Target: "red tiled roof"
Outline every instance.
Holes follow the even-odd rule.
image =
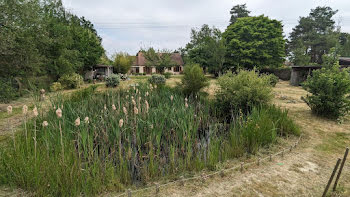
[[[133,66],[144,66],[146,65],[146,61],[147,61],[142,52],[138,52],[137,57],[136,55],[136,60],[134,61]],[[181,53],[172,53],[171,56],[172,60],[179,66],[182,66],[184,63],[182,58],[180,54]],[[159,55],[161,55],[161,53],[156,53]]]

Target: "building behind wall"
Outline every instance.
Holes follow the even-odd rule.
[[[141,74],[145,74],[149,75],[155,73],[159,73],[159,69],[158,71],[155,67],[147,67],[146,64],[146,59],[144,56],[143,52],[139,51],[136,56],[135,60],[131,68],[130,73],[134,74],[138,73]],[[171,56],[171,58],[175,64],[174,66],[165,69],[164,72],[168,72],[174,74],[174,75],[179,74],[181,74],[183,70],[184,63],[180,53],[172,53]],[[158,53],[158,55],[162,55],[160,54]]]

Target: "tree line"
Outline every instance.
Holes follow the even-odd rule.
[[[36,86],[43,86],[57,80],[65,74],[78,73],[82,74],[84,70],[91,69],[92,66],[97,64],[104,51],[101,43],[101,39],[98,35],[92,23],[83,17],[79,17],[71,13],[64,8],[61,0],[4,0],[0,2],[0,81],[4,86],[1,91],[7,93],[23,88],[28,88],[29,84]]]

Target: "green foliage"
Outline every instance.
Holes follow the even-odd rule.
[[[171,77],[172,73],[168,72],[166,72],[164,73],[163,74],[166,79],[169,79]]]
[[[270,83],[272,87],[275,87],[278,82],[279,82],[279,78],[275,75],[273,74],[272,74],[268,75],[268,76],[270,80]]]
[[[157,74],[153,74],[151,77],[151,78],[148,79],[149,83],[153,84],[154,85],[165,85],[166,81],[166,78],[162,75]]]
[[[53,92],[59,91],[64,89],[63,88],[60,82],[55,82],[51,84],[53,85],[50,86],[50,90]]]
[[[247,117],[241,116],[236,120],[235,124],[232,124],[231,133],[231,144],[234,146],[241,145],[246,151],[246,152],[254,154],[258,151],[259,147],[263,147],[275,142],[278,136],[300,135],[300,130],[298,126],[287,116],[288,112],[279,108],[275,106],[264,106],[259,108],[254,107]]]
[[[65,89],[72,89],[79,88],[84,84],[83,79],[81,75],[74,73],[72,74],[67,74],[62,76],[58,81],[62,86]]]
[[[50,78],[50,83],[46,83],[46,88],[54,81],[66,74],[75,73],[83,73],[84,70],[91,70],[91,67],[97,63],[104,51],[101,43],[101,39],[98,35],[92,24],[83,17],[80,18],[68,12],[63,6],[61,0],[53,1],[44,1],[34,0],[28,1],[6,0],[0,2],[0,19],[1,23],[0,28],[0,79],[4,79],[10,77],[18,79],[22,86],[23,90],[31,88],[27,81],[32,81],[35,85],[40,77],[46,77]],[[33,78],[38,80],[32,80]]]
[[[76,91],[70,97],[64,96],[58,97],[51,101],[52,107],[43,109],[39,107],[39,114],[44,114],[29,121],[15,137],[15,147],[12,140],[8,140],[0,149],[0,183],[19,187],[33,193],[37,196],[97,196],[110,190],[117,191],[123,191],[135,184],[145,184],[169,177],[173,178],[178,175],[205,169],[215,170],[218,163],[256,150],[254,139],[262,146],[267,146],[269,142],[274,142],[278,135],[274,134],[295,133],[292,127],[285,121],[281,122],[279,116],[286,117],[286,112],[281,112],[277,109],[253,110],[252,114],[247,117],[242,117],[240,123],[230,125],[218,122],[207,100],[203,99],[185,101],[185,97],[178,91],[167,87],[151,89],[148,85],[141,84],[134,89],[103,92],[95,92],[95,86]],[[62,110],[62,117],[58,118],[55,112],[58,105]],[[76,126],[75,121],[79,116],[81,120],[80,125]],[[49,126],[43,127],[42,122],[47,121]],[[260,130],[255,128],[257,124],[265,130]],[[28,134],[27,139],[24,131],[25,127]],[[252,138],[250,133],[260,138]],[[89,118],[88,122],[83,121],[85,117]],[[123,125],[118,124],[122,118]],[[134,98],[135,104],[129,100]],[[280,132],[282,125],[285,130]],[[137,107],[138,113],[134,112]]]
[[[187,44],[185,49],[183,51],[186,57],[187,62],[191,62],[196,63],[203,67],[204,69],[209,71],[209,73],[217,75],[223,72],[224,68],[225,57],[225,53],[226,49],[224,40],[223,40],[221,31],[215,27],[211,28],[205,24],[198,32],[195,28],[191,30],[191,41]]]
[[[350,88],[350,76],[347,70],[340,70],[339,66],[340,65],[336,64],[332,66],[327,66],[319,70],[313,71],[312,76],[308,77],[307,81],[303,84],[303,88],[307,90],[311,94],[309,94],[303,99],[308,105],[311,109],[313,113],[317,114],[317,115],[329,118],[334,119],[340,118],[344,116],[349,112],[350,108],[350,102],[349,98]]]
[[[165,49],[165,50],[160,51],[156,52],[152,47],[147,50],[142,50],[142,52],[146,60],[146,67],[155,67],[160,73],[164,73],[164,72],[166,68],[170,68],[177,65],[177,63],[173,61],[173,60],[171,57],[171,53],[170,51]]]
[[[120,82],[120,76],[115,74],[112,74],[110,77],[106,78],[106,86],[108,87],[112,87],[114,88],[118,86]]]
[[[272,20],[262,15],[263,16],[240,18],[232,25],[227,28],[223,35],[226,41],[227,47],[227,64],[236,68],[247,68],[251,69],[255,67],[260,69],[266,67],[280,67],[283,63],[285,55],[285,41],[283,37],[283,32],[282,23],[276,20]]]
[[[309,62],[312,63],[322,64],[322,56],[327,53],[328,53],[331,48],[337,45],[339,35],[335,30],[335,22],[332,18],[338,11],[326,6],[324,7],[317,7],[311,10],[309,16],[305,17],[300,17],[299,23],[293,30],[289,37],[290,41],[288,44],[288,48],[289,54],[292,58],[293,63],[296,65],[307,65]]]
[[[240,70],[238,74],[228,73],[218,78],[218,84],[220,87],[216,95],[216,107],[224,118],[228,119],[232,118],[235,113],[239,110],[241,110],[245,113],[252,109],[254,107],[262,105],[267,105],[271,100],[273,95],[272,92],[270,77],[266,75],[259,76],[259,75],[255,70],[249,71],[244,70]]]
[[[187,64],[184,68],[184,75],[181,81],[182,88],[185,95],[197,95],[201,89],[209,85],[208,79],[206,77],[203,72],[203,69],[197,64]]]
[[[246,4],[240,4],[242,5],[237,5],[233,6],[233,7],[230,12],[231,16],[230,21],[230,25],[234,24],[237,20],[238,18],[249,17],[250,12],[251,11],[247,10]]]
[[[2,103],[6,103],[10,102],[10,101],[15,99],[20,96],[18,89],[19,88],[14,88],[17,86],[14,84],[14,80],[10,79],[2,79],[0,78],[0,98],[0,102]]]
[[[135,59],[135,58],[126,53],[118,53],[114,55],[114,63],[113,61],[114,71],[117,73],[125,74],[128,73]]]

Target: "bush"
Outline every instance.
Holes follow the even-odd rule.
[[[350,92],[350,78],[349,73],[345,70],[340,70],[339,65],[335,64],[334,66],[328,66],[323,68],[319,70],[313,71],[313,75],[306,80],[303,84],[303,88],[309,92],[306,98],[302,98],[307,104],[311,108],[312,112],[320,116],[328,118],[335,119],[345,116],[349,112],[350,108],[349,94]]]
[[[121,74],[119,75],[121,80],[124,81],[126,81],[128,79],[128,75],[126,74]]]
[[[110,77],[106,78],[106,86],[109,87],[117,87],[119,85],[120,81],[120,76],[115,74],[112,74]]]
[[[185,95],[195,95],[203,88],[209,85],[208,80],[205,76],[203,72],[203,69],[197,64],[194,64],[190,65],[186,65],[184,71],[184,75],[181,82],[182,82],[182,88]]]
[[[278,82],[279,82],[279,78],[275,75],[274,74],[270,74],[269,76],[268,74],[270,81],[270,83],[272,87],[275,87]]]
[[[167,80],[168,79],[171,77],[172,73],[168,72],[166,72],[163,74]]]
[[[0,79],[0,102],[7,103],[19,97],[20,95],[19,90],[18,92],[18,87],[16,87],[14,80],[8,79]]]
[[[72,89],[79,88],[84,84],[83,79],[81,75],[74,73],[70,74],[66,74],[64,75],[57,81],[61,83],[61,84],[64,89]]]
[[[240,109],[245,113],[252,109],[253,107],[268,104],[271,100],[273,95],[272,92],[272,88],[270,84],[270,77],[265,75],[260,76],[255,70],[249,71],[241,70],[238,74],[228,73],[218,78],[218,84],[220,87],[217,92],[216,101],[216,106],[220,114],[225,118],[230,118],[234,112]]]
[[[152,77],[147,80],[152,84],[159,85],[165,85],[166,81],[166,79],[163,75],[155,74],[151,76]]]
[[[52,83],[52,85],[50,86],[50,90],[53,92],[59,91],[63,89],[63,88],[60,82],[56,82]]]

